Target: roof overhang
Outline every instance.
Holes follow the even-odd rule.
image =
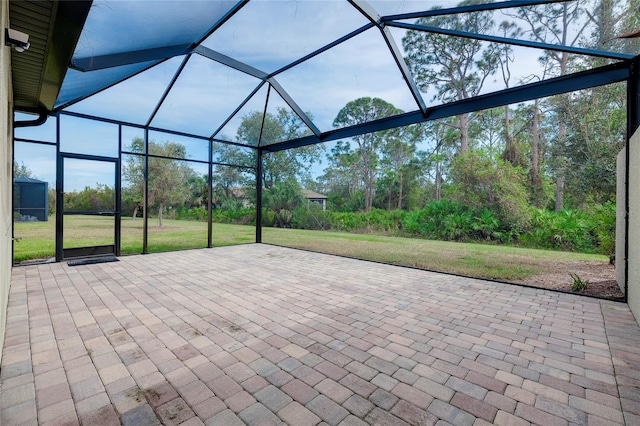
[[[14,107],[16,111],[31,112],[40,112],[52,110],[86,19],[93,1],[59,1],[9,0],[9,19],[11,28],[29,35],[30,48],[22,52],[12,51],[11,63]]]

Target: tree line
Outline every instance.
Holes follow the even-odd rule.
[[[329,194],[340,194],[333,199],[340,208],[370,211],[372,207],[411,209],[430,199],[453,198],[473,204],[480,193],[481,203],[501,202],[499,193],[509,192],[521,203],[528,203],[540,208],[581,208],[590,203],[602,203],[615,200],[615,155],[624,147],[626,126],[626,92],[624,84],[616,84],[514,105],[464,114],[415,126],[359,136],[336,144],[329,156],[329,166],[315,188]],[[513,81],[514,50],[507,45],[409,30],[402,40],[407,62],[422,93],[432,93],[432,102],[443,103],[467,99],[480,94],[491,79],[501,80],[505,87],[567,74],[604,64],[601,58],[580,57],[563,52],[545,51],[539,56],[540,70],[539,75],[527,75],[525,81]],[[493,11],[422,18],[416,23],[425,26],[520,38],[526,37],[539,42],[603,49],[637,51],[637,41],[615,40],[614,36],[636,26],[639,16],[636,2],[600,1],[575,1],[520,8],[497,23]],[[362,98],[348,103],[337,115],[333,126],[340,127],[403,112],[382,99]]]

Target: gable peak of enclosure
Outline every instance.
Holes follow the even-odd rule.
[[[624,80],[628,78],[635,46],[603,31],[595,13],[586,13],[598,1],[504,1],[500,2],[410,1],[141,1],[108,0],[92,2],[51,112],[101,119],[153,131],[231,143],[275,151],[355,136],[473,111]],[[441,73],[444,67],[435,60],[416,63],[415,58],[439,47],[456,55],[457,49],[472,42],[476,47],[468,63],[485,74],[482,87],[463,79],[465,96],[452,96],[424,82],[420,72]],[[336,118],[341,109],[350,102],[360,98],[383,99],[395,106],[386,116],[339,124]],[[567,37],[540,36],[531,20],[553,10],[569,14]],[[545,58],[556,54],[581,65],[582,71],[570,74],[558,69],[532,76]],[[483,54],[503,48],[511,77],[506,83],[497,68],[481,70]],[[264,124],[280,114],[295,122],[296,131],[286,137],[270,138]],[[262,118],[260,131],[250,138],[243,138],[238,126],[251,114]],[[607,12],[623,13],[629,2],[611,2],[616,10]]]

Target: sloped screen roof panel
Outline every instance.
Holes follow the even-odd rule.
[[[146,124],[167,86],[175,74],[182,61],[183,57],[175,57],[158,64],[145,71],[118,84],[108,90],[103,91],[87,98],[70,106],[67,110],[80,113],[142,125]],[[94,73],[85,73],[77,72],[77,79],[81,80],[84,75],[89,76]],[[103,72],[114,72],[117,68],[103,70]]]
[[[200,1],[139,1],[99,0],[94,1],[74,54],[74,59],[80,58],[113,54],[188,43],[192,43],[206,34],[209,29],[238,3],[232,0]]]
[[[229,0],[225,1],[154,1],[97,0],[93,3],[57,101],[56,109],[71,108],[77,112],[94,114],[193,136],[236,142],[242,137],[238,132],[245,117],[263,117],[262,123],[281,113],[300,125],[300,132],[293,132],[288,140],[265,137],[241,143],[275,150],[376,131],[450,115],[471,108],[485,109],[488,104],[511,102],[510,95],[516,87],[532,86],[527,92],[519,91],[519,101],[536,98],[535,81],[556,79],[565,75],[549,66],[545,71],[538,58],[560,53],[584,67],[573,67],[574,72],[633,57],[616,51],[621,43],[608,41],[595,21],[608,15],[601,10],[591,17],[585,8],[588,2],[531,0],[515,1],[380,1],[376,0],[294,1]],[[549,11],[575,10],[579,2],[581,8],[569,26],[570,37],[561,42],[537,36],[536,30],[527,25],[527,14]],[[468,55],[468,67],[492,66],[491,70],[457,78],[448,88],[446,78],[438,79],[447,66],[429,60],[428,55],[445,56],[452,53],[457,40],[462,47],[460,56]],[[354,101],[378,98],[391,105],[383,114],[355,123],[336,119],[343,108]],[[583,84],[602,84],[623,78],[623,72],[602,69],[608,80],[583,76]],[[505,49],[500,61],[487,62],[485,53]],[[519,28],[502,26],[503,21],[515,22]],[[502,93],[500,100],[487,101],[496,92]],[[446,90],[470,93],[447,96]],[[610,11],[613,17],[625,12],[615,8]],[[556,82],[553,90],[564,90],[562,83]],[[474,43],[479,46],[476,53],[467,47]],[[509,67],[509,80],[505,83],[505,67]],[[594,57],[603,59],[598,63],[587,59]],[[532,73],[545,78],[529,79]],[[475,78],[482,83],[474,90]],[[130,99],[125,107],[117,105]],[[473,26],[483,20],[483,26]]]
[[[298,99],[303,109],[310,112],[317,121],[321,131],[327,131],[334,127],[334,120],[341,108],[351,101],[363,97],[379,98],[385,99],[404,111],[418,110],[418,106],[414,100],[377,28],[372,28],[309,60],[282,73],[277,77],[283,86],[294,98]],[[366,52],[366,60],[363,60],[362,52]]]
[[[346,1],[252,1],[235,14],[228,22],[203,42],[204,46],[228,55],[267,72],[273,72],[366,24],[368,20]]]
[[[151,124],[155,127],[185,132],[209,138],[233,111],[237,105],[245,99],[261,82],[256,78],[198,55],[193,55],[160,108]]]
[[[99,92],[144,70],[156,65],[159,61],[152,61],[150,62],[136,63],[123,66],[103,69],[90,72],[82,72],[70,69],[68,71],[59,94],[56,104],[56,108],[64,107],[65,105],[79,101],[86,97]]]

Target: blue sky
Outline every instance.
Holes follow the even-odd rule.
[[[258,1],[249,3],[203,43],[205,47],[235,58],[266,72],[272,72],[369,22],[346,1]],[[322,131],[330,130],[337,112],[349,101],[365,96],[382,98],[405,111],[417,110],[417,106],[379,31],[375,27],[275,77],[302,110],[310,112],[317,127]],[[82,57],[184,42],[211,25],[210,17],[220,16],[233,2],[157,2],[147,1],[129,2],[96,0],[74,57]],[[261,80],[194,54],[151,123],[155,126],[209,137],[231,113],[259,84]],[[68,110],[140,124],[145,124],[184,57],[175,57],[149,70],[71,106]],[[117,126],[64,117],[62,123],[62,150],[98,155],[114,155],[117,151]],[[55,173],[45,147],[20,144],[16,149],[16,159],[30,167],[39,178],[54,183]],[[403,0],[399,1],[369,1],[383,15],[430,9],[435,6],[450,7],[458,3],[450,0],[434,1]],[[537,71],[539,51],[515,47],[512,83]],[[247,112],[264,108],[266,91],[263,87],[219,134],[233,140],[242,116]],[[163,134],[152,134],[150,138],[159,141],[171,140],[187,145],[188,157],[206,160],[206,142]],[[55,141],[55,120],[51,119],[41,128],[16,129],[16,137]],[[71,71],[62,92],[75,93],[72,86],[92,76]],[[505,88],[499,74],[486,81],[484,93]],[[138,128],[123,128],[123,143],[143,134]],[[271,91],[269,111],[286,104]],[[391,32],[400,48],[405,31],[393,28]],[[422,94],[428,105],[432,104],[433,91]],[[82,189],[85,185],[79,180],[69,185],[74,189]],[[314,174],[320,174],[326,163],[314,166]],[[118,74],[118,69],[104,70],[103,75]],[[495,12],[495,22],[502,21],[501,12]]]

